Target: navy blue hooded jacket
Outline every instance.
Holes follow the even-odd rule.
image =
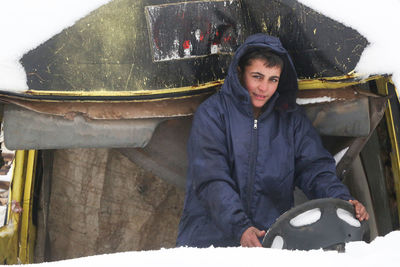
[[[351,198],[347,188],[338,180],[335,170],[335,163],[331,155],[323,148],[318,134],[296,104],[297,76],[290,57],[277,38],[261,34],[256,34],[248,38],[243,45],[239,47],[230,66],[229,71],[221,90],[201,104],[195,114],[188,144],[188,156],[189,164],[184,209],[180,223],[177,244],[197,247],[220,246],[239,246],[241,236],[246,229],[253,226],[261,230],[267,230],[279,216],[293,206],[293,193],[295,185],[301,188],[309,199],[331,197],[347,200]],[[248,48],[253,46],[270,48],[285,61],[277,91],[265,105],[260,116],[255,120],[249,93],[238,80],[237,66],[239,59]]]

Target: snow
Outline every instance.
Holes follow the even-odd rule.
[[[337,165],[346,153],[349,148],[350,147],[347,147],[345,148],[337,153],[337,154],[334,155],[334,159],[336,164]]]
[[[398,47],[400,40],[400,36],[399,32],[400,26],[400,18],[399,14],[400,8],[400,0],[384,0],[380,1],[372,0],[338,0],[332,1],[310,0],[298,0],[303,4],[343,24],[356,30],[367,39],[370,44],[364,51],[355,69],[356,72],[362,75],[383,74],[393,74],[392,79],[399,91],[400,89],[400,51]]]
[[[121,266],[133,266],[150,267],[161,266],[165,267],[190,266],[197,267],[211,266],[220,267],[227,266],[231,267],[254,266],[269,266],[316,267],[361,266],[365,267],[388,266],[395,266],[400,260],[400,253],[398,253],[398,245],[400,241],[400,231],[394,231],[383,237],[379,237],[369,244],[362,242],[354,242],[346,244],[346,253],[339,253],[335,251],[325,251],[319,250],[307,251],[291,251],[275,249],[257,248],[207,248],[203,249],[189,248],[185,248],[163,249],[155,251],[129,252],[87,257],[50,263],[43,263],[39,266],[69,266],[94,266],[98,267]],[[25,265],[34,267],[38,265]]]
[[[323,96],[325,97],[309,98],[298,98],[296,99],[296,103],[299,105],[304,105],[318,103],[331,102],[336,100],[338,99],[330,97],[326,96]]]
[[[163,249],[155,251],[129,252],[95,256],[50,263],[41,263],[42,266],[110,266],[210,266],[287,266],[307,267],[318,266],[378,266],[382,265],[391,266],[400,261],[400,254],[397,247],[400,242],[400,231],[394,231],[383,237],[379,237],[369,244],[362,242],[354,242],[346,245],[346,253],[326,252],[319,250],[306,252],[302,251],[287,251],[275,249],[255,248],[208,248],[204,249],[186,248]],[[19,61],[24,54],[50,38],[100,6],[111,0],[8,0],[1,0],[0,5],[0,35],[2,39],[0,53],[0,90],[21,91],[27,90],[26,75]],[[393,74],[393,80],[400,89],[400,52],[398,46],[400,35],[396,33],[400,27],[400,0],[390,0],[381,1],[363,0],[342,0],[330,1],[308,0],[299,1],[338,21],[359,31],[370,42],[356,67],[356,71],[364,75],[377,74]]]
[[[354,217],[349,211],[339,208],[338,208],[336,212],[338,217],[349,224],[350,225],[356,227],[361,227],[361,222],[354,218]]]
[[[271,249],[272,248],[282,249],[284,245],[284,241],[282,237],[278,235],[276,236],[275,236],[273,241],[271,245]]]
[[[27,52],[36,47],[64,29],[73,25],[76,21],[102,5],[111,1],[109,0],[33,0],[2,0],[0,3],[0,34],[1,38],[0,51],[0,90],[15,91],[24,91],[28,89],[25,72],[22,66],[19,62],[20,58]]]
[[[314,208],[316,209],[309,210],[302,213],[298,215],[290,220],[290,224],[295,227],[300,227],[302,226],[309,225],[318,221],[321,217],[321,210],[318,208]]]
[[[19,61],[24,54],[50,38],[100,6],[112,0],[87,0],[83,1],[77,0],[1,0],[0,5],[0,35],[2,39],[0,46],[0,90],[15,91],[19,92],[27,90],[26,77],[25,71]],[[355,71],[363,75],[382,74],[393,74],[393,80],[400,89],[400,64],[396,64],[400,61],[400,51],[397,47],[400,40],[400,36],[397,32],[400,27],[400,18],[398,14],[400,7],[400,0],[384,0],[380,1],[370,0],[343,0],[331,1],[309,0],[300,0],[298,1],[360,32],[370,43],[363,53]],[[213,47],[213,54],[219,47]]]

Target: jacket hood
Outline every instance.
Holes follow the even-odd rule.
[[[221,90],[224,94],[232,95],[235,100],[240,102],[240,104],[251,104],[250,96],[246,88],[242,86],[239,80],[237,68],[239,60],[244,53],[250,48],[255,47],[267,47],[280,56],[284,62],[284,64],[281,75],[276,95],[277,95],[277,99],[275,103],[276,108],[289,111],[295,109],[296,105],[296,99],[298,88],[297,74],[295,70],[294,65],[290,56],[287,51],[282,45],[279,39],[275,37],[262,34],[255,34],[248,37],[244,43],[237,49],[234,57],[230,65],[227,76]]]

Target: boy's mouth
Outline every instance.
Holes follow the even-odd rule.
[[[253,96],[258,100],[265,100],[266,98],[266,96],[260,95],[253,92]]]

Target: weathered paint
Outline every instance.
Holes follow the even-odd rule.
[[[229,1],[231,2],[223,1],[190,2],[149,6],[145,7],[147,21],[148,25],[151,48],[154,61],[166,61],[207,56],[214,53],[233,53],[236,47],[243,41],[243,37],[241,20],[242,15],[240,1]],[[220,47],[217,51],[212,51],[214,46]]]
[[[4,115],[4,128],[5,144],[12,149],[46,149],[80,147],[144,147],[149,141],[155,128],[161,120],[183,117],[192,115],[200,103],[210,95],[209,93],[185,98],[169,99],[138,102],[115,102],[111,101],[97,102],[63,101],[52,101],[46,102],[7,98],[8,102],[21,106],[6,105]],[[313,90],[303,90],[299,92],[299,98],[303,100],[308,99],[308,104],[303,106],[307,115],[322,135],[343,136],[364,136],[368,135],[370,128],[368,96],[362,89],[355,86],[333,90],[329,89]],[[316,99],[329,99],[334,101],[322,103],[310,103]]]
[[[24,264],[33,262],[33,252],[35,237],[35,227],[32,223],[32,210],[34,175],[35,170],[34,169],[36,158],[36,151],[16,151],[15,161],[13,165],[14,169],[12,180],[12,187],[10,191],[10,198],[8,218],[6,226],[0,228],[0,263],[13,264]]]
[[[26,99],[16,98],[7,98],[8,103],[17,105],[26,109],[43,114],[61,116],[69,120],[73,120],[76,115],[84,116],[86,119],[95,120],[112,120],[135,119],[162,118],[166,118],[183,117],[192,115],[196,109],[211,93],[209,92],[190,97],[172,98],[149,101],[136,102],[124,101],[102,101],[93,102],[71,101],[31,101]]]
[[[67,119],[71,120],[77,115],[83,115],[86,119],[103,120],[137,119],[154,118],[167,118],[182,117],[192,115],[199,104],[220,87],[223,81],[218,81],[211,83],[200,85],[195,87],[177,88],[149,91],[122,91],[114,92],[110,91],[94,92],[68,91],[41,91],[31,90],[26,94],[11,94],[0,96],[0,100],[40,113],[44,114],[61,116]],[[365,81],[360,81],[354,76],[345,76],[326,79],[310,80],[301,80],[298,85],[301,89],[298,97],[310,99],[318,97],[330,97],[337,100],[349,100],[357,96],[357,88],[353,89],[345,89],[369,80],[378,79],[380,76],[372,77]],[[183,96],[190,90],[195,95],[189,96]]]
[[[367,42],[359,33],[312,10],[293,0],[284,0],[260,1],[256,0],[228,1],[186,1],[115,0],[97,10],[27,54],[21,60],[26,70],[29,88],[45,92],[56,91],[95,92],[101,95],[102,92],[135,91],[140,92],[179,88],[185,88],[188,92],[192,91],[191,86],[207,83],[224,79],[234,50],[250,34],[262,32],[279,37],[292,56],[300,78],[316,78],[346,75],[353,70]],[[167,16],[166,10],[170,10],[175,16]],[[158,37],[165,27],[166,35]],[[155,24],[161,25],[158,32]],[[148,18],[152,11],[154,16]]]

